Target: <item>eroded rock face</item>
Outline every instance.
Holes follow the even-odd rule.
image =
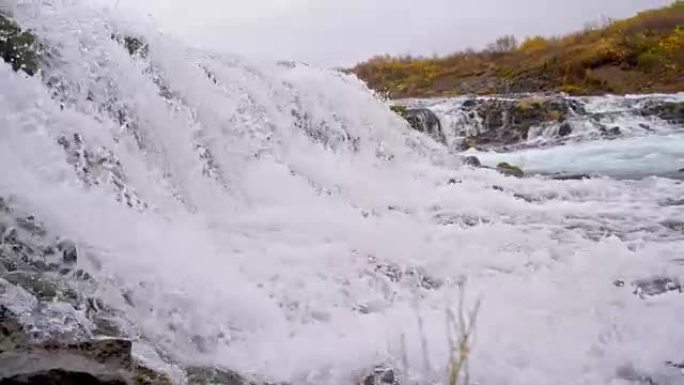
[[[79,242],[59,238],[37,218],[16,208],[12,200],[0,196],[0,385],[37,384],[99,384],[172,385],[170,376],[141,362],[132,355],[133,339],[118,328],[121,313],[108,305],[95,295],[98,290],[89,291],[88,287],[97,288],[97,282],[89,273],[79,268]],[[236,372],[214,368],[189,368],[186,373],[190,384],[272,385],[268,382],[251,380]],[[22,296],[20,311],[13,310],[17,296]],[[86,316],[88,322],[74,318],[70,311]],[[167,362],[179,371],[183,369],[179,363]],[[60,309],[68,309],[63,314]]]
[[[391,109],[408,121],[410,126],[414,129],[430,136],[435,140],[446,145],[446,138],[443,132],[440,120],[434,112],[427,108],[408,108],[401,106],[392,106]]]
[[[553,125],[558,127],[556,134],[559,138],[571,135],[573,131],[572,125],[568,121],[573,115],[586,113],[582,105],[574,99],[564,98],[560,97],[529,97],[518,99],[481,98],[469,100],[463,103],[463,107],[472,125],[477,121],[482,124],[482,132],[468,136],[463,145],[465,149],[473,147],[480,148],[490,148],[516,144],[528,140],[531,127],[539,127],[547,125]]]
[[[643,108],[639,111],[642,116],[653,116],[666,121],[671,124],[680,125],[684,125],[684,102],[666,102],[664,103],[652,104]]]

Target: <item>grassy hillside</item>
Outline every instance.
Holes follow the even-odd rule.
[[[378,56],[349,70],[368,83],[371,88],[381,92],[388,92],[390,97],[444,96],[473,93],[482,94],[521,92],[558,91],[574,94],[669,92],[684,91],[684,1],[678,1],[667,7],[644,12],[625,20],[606,22],[602,25],[562,37],[551,38],[535,37],[518,44],[513,37],[503,37],[483,51],[467,51],[440,58],[423,58]]]

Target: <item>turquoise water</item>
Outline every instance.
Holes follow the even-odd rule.
[[[553,173],[581,173],[606,175],[618,178],[635,179],[655,175],[680,179],[684,179],[684,171],[680,172],[684,167],[684,134],[640,137],[575,144],[569,144],[552,148],[532,149],[508,153],[469,151],[465,154],[477,156],[485,166],[495,166],[500,162],[506,162],[520,166],[528,173],[548,174]]]

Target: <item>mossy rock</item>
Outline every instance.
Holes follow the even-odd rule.
[[[664,103],[658,104],[647,107],[642,110],[642,115],[649,116],[654,115],[661,119],[674,124],[684,124],[684,102],[666,102]]]
[[[513,165],[510,164],[506,162],[502,162],[497,165],[496,170],[502,174],[508,176],[513,176],[518,178],[522,178],[524,176],[524,172],[520,167]]]
[[[134,385],[172,385],[173,382],[168,375],[164,373],[160,373],[146,367],[138,364],[135,369],[134,381]]]
[[[406,107],[399,105],[394,105],[389,108],[394,112],[401,116],[402,118],[407,119],[408,117],[408,110]]]
[[[22,71],[32,76],[38,72],[40,65],[39,45],[36,37],[31,31],[23,30],[12,20],[0,14],[0,56],[6,62],[11,65],[14,71]]]

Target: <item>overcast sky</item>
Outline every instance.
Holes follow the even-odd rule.
[[[641,10],[661,6],[673,0],[384,0],[121,0],[134,3],[152,16],[163,30],[188,40],[193,44],[236,53],[264,58],[301,60],[320,66],[348,66],[375,55],[384,53],[424,55],[443,54],[470,47],[479,49],[503,34],[513,34],[521,38],[532,35],[554,35],[583,28],[588,23],[606,17],[619,18],[631,15]]]

